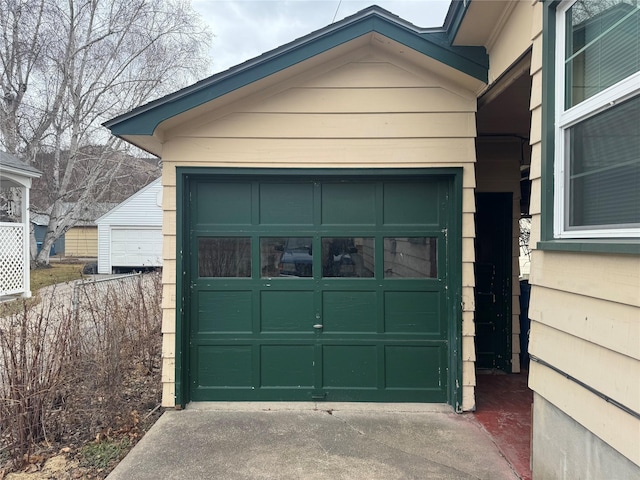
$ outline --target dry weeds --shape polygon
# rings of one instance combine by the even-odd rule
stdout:
[[[84,283],[77,287],[72,295],[53,290],[36,305],[24,301],[21,310],[4,312],[0,310],[0,480],[5,472],[13,470],[44,472],[51,468],[51,459],[63,456],[68,461],[55,478],[103,478],[159,416],[161,336],[161,282],[158,272],[110,282]],[[116,451],[106,460],[95,452]]]

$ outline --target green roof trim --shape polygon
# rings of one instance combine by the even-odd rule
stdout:
[[[379,7],[372,6],[354,15],[223,72],[216,74],[179,91],[175,92],[108,121],[103,124],[116,136],[131,135],[151,135],[161,122],[304,61],[371,32],[377,32],[410,48],[481,81],[488,82],[488,56],[484,47],[453,47],[445,29],[427,29],[419,28]]]
[[[447,37],[450,43],[453,43],[472,0],[452,0],[445,19],[445,29],[447,33]]]

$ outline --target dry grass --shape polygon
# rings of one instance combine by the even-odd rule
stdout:
[[[82,272],[84,265],[79,263],[68,264],[62,263],[52,264],[46,268],[42,268],[32,269],[30,274],[31,276],[30,281],[31,291],[35,292],[41,288],[58,283],[62,283],[77,280],[82,278]]]

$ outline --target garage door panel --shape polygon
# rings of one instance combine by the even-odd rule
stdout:
[[[441,335],[440,293],[425,291],[395,291],[384,293],[384,308],[385,332],[394,333],[423,334]]]
[[[438,182],[430,182],[410,183],[406,182],[390,182],[384,184],[383,225],[440,225],[440,211]]]
[[[195,358],[192,366],[195,370],[194,383],[196,387],[240,387],[251,388],[253,384],[252,377],[252,345],[197,345],[195,349]]]
[[[260,216],[260,223],[264,225],[313,225],[313,184],[309,182],[304,184],[288,183],[268,183],[260,185],[260,204],[259,208]]]
[[[388,389],[430,390],[443,391],[446,385],[446,355],[443,351],[444,345],[390,345],[385,347],[385,384]]]
[[[163,237],[160,229],[156,228],[113,228],[111,231],[111,244],[110,249],[111,261],[111,265],[117,267],[131,267],[162,266],[162,247]]]
[[[193,325],[195,333],[251,333],[253,329],[253,291],[198,291],[197,296],[197,304],[198,312]]]
[[[309,291],[263,291],[260,296],[261,306],[260,310],[261,326],[261,332],[299,332],[313,334],[313,326],[316,322],[314,303],[314,290]]]
[[[322,316],[323,332],[328,333],[336,332],[345,333],[349,332],[354,333],[375,333],[378,329],[378,293],[375,291],[325,291],[322,295]]]
[[[282,387],[313,388],[314,384],[314,371],[313,367],[314,357],[314,345],[279,345],[263,345],[260,350],[260,387],[265,388]]]
[[[355,184],[342,182],[344,183],[328,183],[322,185],[322,199],[321,203],[322,221],[323,225],[376,225],[376,185],[373,183]]]
[[[365,388],[378,389],[377,352],[377,347],[373,345],[326,345],[322,349],[323,367],[322,371],[323,377],[322,386],[327,389],[338,388]]]
[[[227,182],[221,183],[216,182],[207,184],[205,188],[197,188],[196,200],[197,204],[195,221],[196,225],[210,224],[225,225],[250,225],[252,222],[252,183]]]

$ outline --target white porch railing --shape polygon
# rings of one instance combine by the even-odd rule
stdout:
[[[18,294],[25,292],[25,226],[20,223],[10,223],[0,222],[0,296]]]

